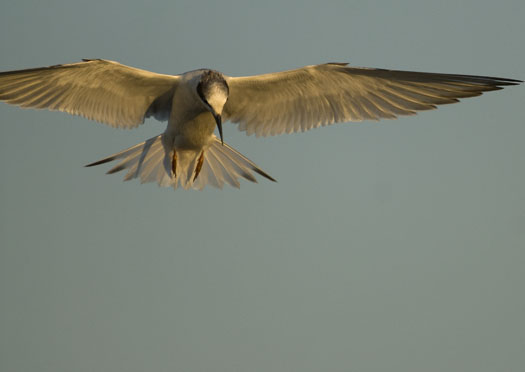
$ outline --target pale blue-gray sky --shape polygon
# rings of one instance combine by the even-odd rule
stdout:
[[[225,123],[225,139],[280,182],[242,183],[241,188],[187,192],[121,181],[121,175],[106,176],[102,167],[86,169],[81,166],[160,133],[165,125],[151,120],[135,131],[118,130],[65,114],[25,110],[0,103],[0,371],[217,371],[519,371],[525,364],[525,297],[525,167],[525,88],[521,85],[397,121],[347,123],[300,134],[262,139],[247,136]],[[5,0],[0,7],[0,71],[78,61],[82,58],[104,58],[162,73],[178,73],[206,66],[233,75],[257,74],[330,61],[347,61],[360,66],[525,78],[525,4],[522,0],[364,1],[215,1],[125,1]]]

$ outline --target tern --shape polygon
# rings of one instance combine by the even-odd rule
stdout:
[[[523,83],[515,79],[468,75],[416,72],[370,68],[351,67],[346,63],[329,63],[309,66],[287,71],[244,77],[231,77],[211,69],[199,69],[179,75],[159,74],[102,59],[85,59],[81,62],[0,73],[0,100],[21,107],[62,111],[121,128],[135,128],[151,117],[168,122],[164,133],[86,166],[89,167],[114,161],[119,161],[107,174],[127,170],[124,180],[139,179],[143,182],[156,182],[161,186],[203,189],[207,184],[220,188],[225,184],[239,188],[241,178],[257,183],[254,172],[274,182],[275,180],[250,160],[223,141],[223,121],[237,123],[239,129],[250,135],[265,136],[299,132],[336,123],[354,121],[388,119],[436,108],[436,105],[455,103],[461,98],[478,96],[485,92]],[[213,133],[218,129],[219,138]]]

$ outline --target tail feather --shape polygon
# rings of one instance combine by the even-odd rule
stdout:
[[[121,160],[106,173],[111,174],[127,169],[127,173],[124,177],[125,182],[138,177],[142,183],[155,182],[162,186],[181,187],[185,189],[191,188],[201,190],[207,185],[222,188],[226,183],[239,189],[240,185],[239,180],[241,178],[257,183],[252,171],[272,181],[277,182],[273,178],[259,168],[251,161],[227,144],[222,145],[220,140],[214,137],[210,144],[198,151],[193,150],[167,150],[163,144],[161,134],[141,143],[86,166],[89,167],[114,161]],[[198,162],[202,152],[203,160],[199,170]],[[176,157],[172,155],[176,151]],[[171,163],[176,160],[176,164]]]
[[[229,171],[228,167],[222,163],[220,154],[215,152],[213,146],[208,151],[208,163],[210,166],[210,170],[214,175],[218,183],[216,187],[222,188],[224,183],[225,182],[234,187],[239,188],[240,184],[236,178]]]

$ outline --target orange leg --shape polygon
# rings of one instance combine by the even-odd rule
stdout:
[[[204,151],[202,151],[198,160],[197,167],[196,165],[195,175],[193,181],[194,182],[198,176],[201,170],[203,164],[204,158]]]
[[[172,161],[172,168],[173,176],[176,177],[176,170],[177,164],[176,166],[177,160],[177,153],[175,149],[174,149]]]

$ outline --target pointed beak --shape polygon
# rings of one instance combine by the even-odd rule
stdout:
[[[221,144],[224,145],[223,137],[222,124],[222,119],[220,114],[213,113],[214,119],[215,117],[216,125],[217,125],[221,140]]]

